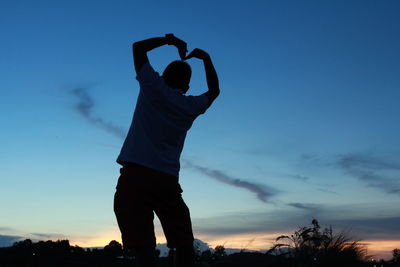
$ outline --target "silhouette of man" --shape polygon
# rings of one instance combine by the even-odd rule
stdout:
[[[152,38],[134,43],[132,48],[135,68],[140,88],[131,126],[117,160],[122,165],[114,197],[114,210],[121,233],[124,248],[134,250],[136,257],[137,266],[155,266],[155,253],[156,241],[153,222],[155,212],[160,220],[167,242],[168,248],[176,248],[175,266],[182,267],[193,267],[194,257],[193,242],[194,240],[189,210],[181,196],[182,190],[179,183],[180,157],[187,132],[195,119],[206,111],[220,93],[218,78],[209,54],[200,49],[196,48],[187,56],[187,44],[172,34],[166,34],[165,37]],[[167,44],[175,46],[178,50],[181,60],[172,61],[165,69],[161,77],[150,65],[147,55],[148,51]],[[184,60],[194,57],[203,60],[207,81],[208,91],[198,96],[185,95],[188,90],[191,76],[191,67]]]

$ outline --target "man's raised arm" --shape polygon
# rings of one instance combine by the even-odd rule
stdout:
[[[209,90],[208,90],[207,94],[210,100],[210,104],[217,98],[220,92],[219,86],[219,82],[218,77],[210,56],[208,53],[200,49],[196,48],[184,59],[188,59],[194,57],[203,60],[206,75],[207,85]]]
[[[143,65],[149,61],[147,56],[147,52],[158,47],[162,46],[166,44],[177,46],[179,54],[182,59],[185,57],[187,50],[187,44],[183,41],[176,37],[172,34],[166,34],[165,37],[157,37],[144,40],[133,43],[132,47],[134,63],[136,73],[138,73],[140,69]]]

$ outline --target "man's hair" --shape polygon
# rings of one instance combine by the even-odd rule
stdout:
[[[185,92],[189,89],[189,84],[192,72],[190,65],[186,62],[181,60],[176,60],[172,62],[165,68],[165,69],[162,76],[167,84],[169,86],[176,89],[181,89]]]

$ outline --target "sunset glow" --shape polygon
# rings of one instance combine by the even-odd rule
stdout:
[[[229,248],[243,250],[260,251],[264,252],[269,249],[275,243],[275,239],[279,236],[292,234],[292,232],[287,233],[283,232],[269,233],[271,232],[261,232],[259,233],[229,235],[216,237],[200,234],[195,236],[195,238],[199,239],[209,245],[210,249],[212,249],[220,245],[224,246],[225,248]],[[377,260],[381,259],[390,260],[392,256],[392,249],[400,247],[400,240],[359,240],[360,244],[366,245],[368,255]],[[72,237],[69,239],[71,245],[77,245],[81,247],[105,247],[112,239],[122,243],[119,232],[117,231],[111,231],[107,233],[99,233],[97,237],[92,239],[76,238]],[[156,234],[157,244],[167,243],[160,227],[157,227]]]
[[[351,238],[368,245],[368,253],[377,258],[390,259],[392,250],[400,247],[400,104],[400,1],[322,1],[318,0],[242,1],[203,1],[199,4],[176,1],[81,1],[20,0],[2,2],[0,9],[0,27],[2,35],[0,69],[0,112],[1,116],[0,179],[0,247],[7,247],[23,239],[42,240],[68,239],[70,244],[85,247],[103,247],[113,240],[122,241],[114,210],[114,196],[121,166],[116,161],[131,123],[139,91],[132,55],[132,42],[172,33],[186,42],[189,52],[199,47],[211,55],[219,79],[220,95],[208,110],[197,118],[188,132],[180,160],[179,182],[183,190],[182,197],[189,208],[195,236],[213,248],[218,245],[237,249],[268,250],[279,235],[292,233],[316,218],[322,227],[332,227],[334,231],[348,233]],[[179,58],[178,50],[171,44],[148,51],[148,59],[154,69],[161,74],[169,63]],[[203,63],[196,57],[186,61],[193,68],[188,95],[200,95],[208,89]],[[157,218],[155,224],[158,244],[166,241]]]

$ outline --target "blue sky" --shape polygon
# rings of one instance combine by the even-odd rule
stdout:
[[[104,245],[112,239],[121,240],[112,208],[112,200],[120,168],[115,161],[130,123],[138,91],[130,47],[132,42],[172,32],[187,42],[189,51],[199,46],[211,54],[220,79],[221,95],[207,113],[198,118],[189,132],[182,157],[181,183],[184,190],[183,196],[191,210],[196,237],[215,245],[222,243],[232,247],[269,248],[272,238],[307,224],[315,216],[324,225],[331,224],[339,230],[348,228],[356,236],[370,242],[372,250],[381,255],[400,245],[400,213],[398,207],[400,192],[400,126],[398,122],[400,89],[400,19],[398,15],[400,3],[396,1],[239,1],[203,1],[197,4],[185,1],[2,1],[0,8],[0,29],[2,33],[0,71],[0,115],[2,124],[0,158],[0,245],[7,245],[21,237],[42,238],[67,238],[80,245]],[[170,61],[179,58],[175,48],[164,46],[149,53],[150,62],[160,73]],[[199,94],[207,90],[202,63],[192,58],[190,62],[193,72],[190,94]],[[85,110],[76,107],[86,103]],[[160,243],[162,233],[157,225]]]

